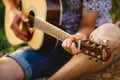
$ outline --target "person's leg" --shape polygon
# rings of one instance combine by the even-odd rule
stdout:
[[[29,79],[34,80],[36,78],[48,77],[52,75],[62,66],[73,56],[71,55],[66,53],[61,47],[57,47],[57,48],[48,52],[48,51],[43,50],[35,51],[28,47],[24,47],[24,48],[19,49],[13,53],[10,54],[6,57],[4,57],[0,58],[0,80],[21,80],[25,79],[26,80],[31,80]]]
[[[17,62],[12,59],[12,58],[7,57],[3,57],[1,58],[0,59],[0,80],[23,80],[24,76],[24,73],[22,69]]]
[[[58,71],[52,76],[49,78],[47,79],[50,80],[78,80],[76,79],[83,75],[90,73],[95,72],[106,67],[107,66],[113,61],[113,59],[115,56],[116,55],[120,52],[120,29],[116,26],[113,24],[105,24],[101,26],[94,31],[93,32],[90,36],[90,40],[91,38],[93,39],[94,38],[94,41],[97,42],[100,40],[98,39],[105,40],[109,40],[109,46],[111,49],[111,57],[105,64],[101,64],[103,63],[99,61],[97,62],[96,63],[95,59],[89,60],[88,56],[83,54],[80,54],[75,56],[67,63]],[[91,36],[94,36],[92,37]]]

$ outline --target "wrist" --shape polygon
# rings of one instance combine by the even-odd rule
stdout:
[[[15,6],[18,6],[14,3],[17,3],[13,0],[3,0],[4,5],[7,10],[11,10],[16,9],[18,8]]]

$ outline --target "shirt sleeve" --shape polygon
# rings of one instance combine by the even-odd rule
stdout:
[[[93,11],[100,11],[104,9],[110,9],[112,7],[111,4],[111,0],[84,0],[83,3],[83,9]]]

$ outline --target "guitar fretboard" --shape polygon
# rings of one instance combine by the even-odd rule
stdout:
[[[71,35],[64,31],[55,26],[44,20],[38,17],[35,17],[34,20],[34,25],[35,27],[40,29],[41,30],[45,33],[61,41],[65,40],[67,38],[71,37]]]

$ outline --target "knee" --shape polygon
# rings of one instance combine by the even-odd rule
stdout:
[[[17,62],[10,58],[6,57],[2,57],[1,59],[0,57],[0,80],[23,80],[24,75],[23,71]]]
[[[97,42],[99,44],[105,44],[106,46],[106,44],[110,47],[112,55],[113,56],[117,55],[118,53],[119,55],[120,49],[120,28],[114,24],[110,23],[105,23],[107,24],[104,24],[99,27],[91,33],[89,38],[95,42]],[[104,43],[105,39],[107,42],[108,43]]]

